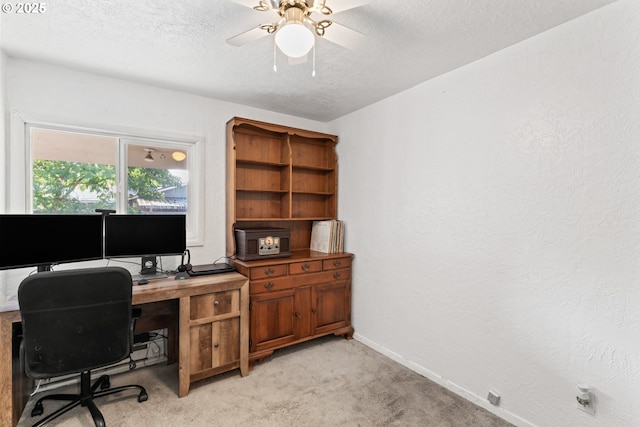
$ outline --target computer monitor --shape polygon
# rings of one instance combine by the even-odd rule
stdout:
[[[104,254],[105,258],[141,257],[143,258],[150,257],[154,259],[158,256],[181,255],[186,251],[186,217],[182,214],[140,214],[136,215],[105,215],[105,241]],[[155,265],[145,269],[143,260],[142,274],[152,273]]]
[[[29,267],[38,267],[38,271],[45,271],[50,270],[52,265],[73,262],[102,259],[102,229],[103,225],[101,215],[45,214],[0,214],[0,270]]]

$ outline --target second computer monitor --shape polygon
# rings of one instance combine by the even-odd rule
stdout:
[[[105,258],[134,257],[150,257],[170,255],[182,255],[186,248],[186,220],[185,215],[179,214],[140,214],[138,215],[109,215],[105,217],[105,243],[104,254]]]

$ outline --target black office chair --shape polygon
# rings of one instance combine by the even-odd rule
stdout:
[[[33,425],[40,426],[80,405],[88,407],[97,427],[105,426],[104,418],[93,399],[130,389],[139,389],[138,401],[143,402],[149,398],[143,386],[132,385],[110,388],[109,376],[103,374],[91,385],[91,370],[119,362],[130,356],[133,343],[133,325],[131,301],[132,281],[130,273],[121,267],[105,267],[71,270],[43,272],[30,276],[23,280],[18,289],[18,297],[22,319],[23,339],[21,349],[25,372],[30,378],[41,379],[71,374],[80,373],[80,394],[55,394],[43,396],[36,403],[30,415],[35,416],[43,414],[43,400],[61,400],[70,402]]]

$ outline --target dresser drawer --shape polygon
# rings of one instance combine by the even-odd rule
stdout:
[[[323,260],[323,270],[330,270],[344,268],[349,268],[351,265],[351,259],[350,257],[346,257],[344,258],[339,258],[327,260]]]
[[[190,319],[193,321],[210,318],[216,316],[227,314],[240,312],[240,294],[239,290],[229,290],[231,291],[192,296],[190,298]]]
[[[326,271],[305,275],[294,275],[290,276],[293,280],[293,286],[295,287],[313,285],[323,283],[328,283],[338,281],[351,280],[351,269],[341,269],[339,270]]]
[[[309,273],[318,272],[322,270],[322,261],[319,260],[315,261],[310,261],[298,262],[289,264],[289,274],[302,274]]]
[[[280,277],[273,279],[268,279],[250,282],[250,294],[265,293],[263,292],[277,291],[291,288],[293,285],[293,279],[290,277]]]
[[[269,278],[287,275],[287,264],[279,264],[275,265],[272,265],[260,267],[254,267],[250,269],[250,279],[253,280]]]

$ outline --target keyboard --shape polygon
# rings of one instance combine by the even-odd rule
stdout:
[[[234,267],[226,263],[215,263],[213,264],[193,265],[192,268],[188,272],[189,275],[194,276],[214,274],[229,272],[235,271]]]

